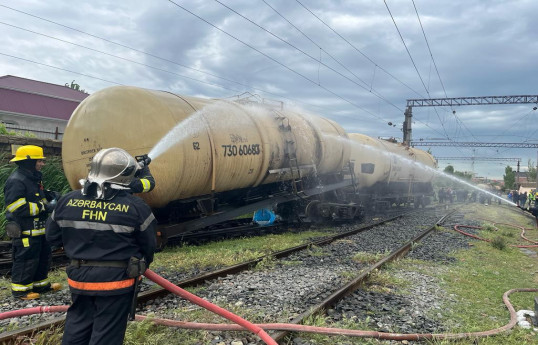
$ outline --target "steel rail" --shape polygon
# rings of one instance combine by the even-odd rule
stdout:
[[[411,249],[413,245],[431,233],[436,227],[441,224],[452,214],[457,210],[452,210],[440,219],[431,227],[404,244],[399,248],[390,253],[389,255],[365,269],[356,277],[348,283],[334,292],[324,300],[318,304],[312,307],[307,311],[299,315],[288,323],[293,324],[301,324],[309,317],[322,313],[331,306],[356,290],[361,284],[365,282],[372,273],[386,264],[393,261],[398,258],[406,255]],[[273,339],[280,341],[290,333],[290,331],[280,331],[272,334]]]
[[[290,255],[294,253],[308,248],[312,246],[320,246],[328,244],[336,240],[343,238],[365,231],[382,224],[390,222],[402,217],[422,211],[415,209],[371,224],[365,225],[353,230],[329,236],[297,246],[276,252],[248,261],[213,271],[180,281],[176,285],[182,288],[194,287],[202,284],[209,280],[217,278],[247,270],[266,258],[282,258]],[[0,334],[0,344],[7,345],[16,344],[18,339],[22,337],[31,337],[40,331],[54,327],[59,327],[65,322],[65,316],[61,316],[50,320],[39,323],[33,326],[29,326],[16,330]],[[138,305],[140,306],[147,302],[170,294],[169,291],[163,288],[154,288],[138,294]]]

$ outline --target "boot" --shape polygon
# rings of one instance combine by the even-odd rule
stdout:
[[[40,298],[40,293],[30,292],[25,294],[19,295],[13,295],[14,298],[22,300],[31,300]]]
[[[43,293],[54,292],[58,291],[62,289],[62,284],[58,283],[53,283],[49,285],[45,287],[42,287],[38,289],[33,288],[35,289],[33,290],[37,292],[38,293]]]

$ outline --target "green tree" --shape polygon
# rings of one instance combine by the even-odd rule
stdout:
[[[472,178],[473,174],[468,172],[454,171],[454,175],[463,180],[468,180],[469,182]]]
[[[505,188],[509,189],[513,189],[514,188],[515,180],[515,173],[512,168],[513,167],[507,166],[505,169],[505,175],[503,176],[505,187]]]
[[[74,82],[76,81],[74,80],[70,83],[72,84],[66,83],[63,85],[65,86],[75,90],[80,91],[85,93],[85,91],[84,89],[80,89],[80,85]]]
[[[446,168],[445,166],[444,173],[451,174],[451,175],[454,174],[454,167],[452,165],[448,165]]]

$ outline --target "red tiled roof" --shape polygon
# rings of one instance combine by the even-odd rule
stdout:
[[[55,98],[12,90],[4,89],[0,89],[0,111],[10,112],[22,114],[34,115],[59,119],[68,120],[73,112],[80,102],[78,101]]]
[[[80,102],[88,96],[86,93],[64,86],[28,79],[18,77],[9,75],[0,77],[0,88],[15,89],[32,93],[37,93],[54,97],[57,97],[75,100]]]

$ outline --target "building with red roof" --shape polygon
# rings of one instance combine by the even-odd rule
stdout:
[[[0,120],[8,130],[14,130],[18,132],[30,132],[39,138],[56,139],[61,140],[64,130],[71,115],[80,102],[86,98],[88,94],[73,88],[74,84],[64,86],[13,76],[8,75],[0,77]]]

